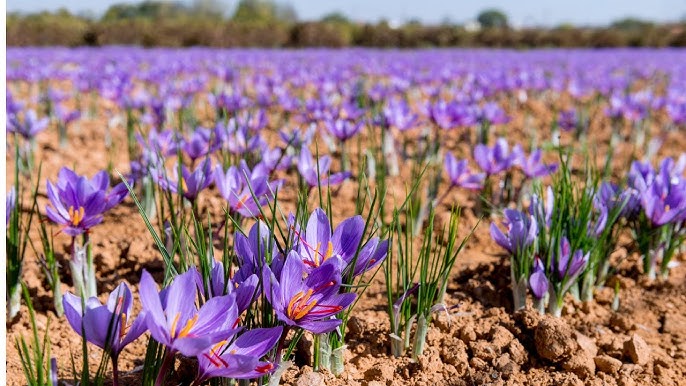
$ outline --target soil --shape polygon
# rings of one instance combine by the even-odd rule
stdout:
[[[451,312],[436,313],[429,329],[425,353],[415,362],[408,356],[396,358],[391,355],[385,288],[379,274],[357,305],[348,326],[345,372],[337,378],[327,372],[315,373],[307,363],[290,368],[281,379],[285,385],[472,385],[476,384],[579,385],[679,385],[686,377],[686,267],[682,264],[673,269],[668,280],[648,283],[642,275],[637,253],[628,253],[628,239],[615,254],[625,257],[609,284],[619,283],[620,306],[616,312],[611,309],[615,291],[609,288],[599,289],[593,302],[581,303],[568,298],[561,318],[540,315],[530,308],[513,314],[507,258],[489,236],[488,221],[483,221],[457,261],[445,301]],[[163,270],[163,263],[137,210],[129,198],[106,215],[103,223],[93,229],[92,236],[100,293],[108,293],[121,281],[127,282],[135,292],[144,267],[160,281]],[[79,173],[90,175],[107,167],[111,154],[114,167],[126,172],[127,157],[124,151],[112,151],[104,145],[105,125],[103,117],[94,120],[82,119],[71,129],[68,147],[59,147],[56,130],[52,128],[38,136],[37,158],[43,162],[42,179],[54,179],[61,165],[74,166]],[[52,356],[57,358],[60,379],[72,384],[71,363],[80,364],[81,340],[64,318],[57,318],[53,311],[51,293],[47,290],[36,256],[29,251],[23,276],[29,288],[37,314],[38,326],[42,333],[48,325]],[[7,385],[25,385],[18,353],[14,344],[15,338],[30,333],[27,308],[23,304],[19,317],[7,323]],[[122,384],[137,385],[148,339],[146,334],[124,350],[120,358]],[[439,221],[445,221],[451,205],[458,202],[463,208],[460,233],[464,237],[478,220],[473,212],[475,198],[464,191],[455,191],[448,196],[439,213]],[[349,181],[335,191],[334,224],[354,213],[355,181]],[[678,132],[668,132],[659,156],[676,155],[686,149],[686,138]],[[66,261],[68,238],[60,234],[55,240],[62,268],[63,292],[72,290]],[[523,137],[525,120],[522,111],[508,111],[515,119],[506,127],[510,141]],[[609,122],[601,117],[594,120],[591,130],[600,145],[600,154],[609,136]],[[221,216],[222,201],[214,187],[203,194],[204,208]],[[625,173],[630,157],[631,145],[622,144],[612,165],[616,173]],[[446,147],[460,156],[470,153],[469,145],[458,140],[459,131],[447,133]],[[398,200],[406,192],[408,174],[390,179],[391,196]],[[282,205],[286,210],[294,205],[294,172],[289,172]],[[551,112],[540,106],[532,106],[542,111],[535,116],[540,128],[550,121]],[[123,130],[113,133],[114,149],[125,149],[125,138]],[[100,359],[100,349],[90,347],[91,363],[96,366]],[[45,184],[41,183],[40,208],[46,205]],[[6,170],[10,184],[13,159],[8,155]],[[683,253],[674,259],[683,263]],[[187,368],[177,360],[177,368]],[[179,383],[185,382],[181,371]],[[571,136],[562,139],[572,141]]]

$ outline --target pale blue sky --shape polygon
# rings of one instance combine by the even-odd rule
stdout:
[[[301,20],[316,19],[330,12],[339,11],[347,15],[352,19],[363,21],[376,21],[382,18],[395,22],[401,22],[411,19],[418,19],[424,22],[435,23],[447,19],[458,22],[473,20],[480,10],[491,7],[498,8],[506,12],[515,25],[557,25],[563,23],[571,23],[579,25],[602,25],[624,17],[635,17],[656,21],[676,21],[686,18],[686,0],[488,0],[484,1],[466,0],[292,0],[284,2],[290,2],[295,8]],[[33,12],[43,10],[54,10],[63,7],[75,13],[88,12],[99,16],[110,4],[137,1],[123,0],[7,0],[7,11]],[[239,0],[219,0],[230,9]],[[192,0],[181,0],[186,3],[192,3]]]

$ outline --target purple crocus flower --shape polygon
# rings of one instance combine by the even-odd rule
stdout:
[[[338,225],[332,234],[328,217],[321,208],[317,208],[310,216],[304,234],[298,230],[294,228],[294,234],[296,238],[296,249],[308,271],[319,267],[330,258],[340,258],[344,263],[343,273],[353,270],[353,276],[359,275],[377,266],[385,259],[388,249],[388,240],[381,241],[377,238],[371,239],[360,249],[365,225],[364,221],[360,215],[346,219]]]
[[[55,113],[60,123],[66,126],[73,122],[81,117],[81,112],[77,109],[71,110],[67,108],[60,104],[55,106]]]
[[[17,200],[16,189],[14,186],[8,191],[6,198],[6,225],[9,225],[9,222],[14,210],[15,210]]]
[[[538,299],[542,299],[548,291],[549,282],[545,274],[544,266],[542,260],[537,256],[534,261],[532,273],[529,279],[529,285],[531,289],[534,296]]]
[[[452,186],[456,186],[473,190],[480,190],[483,186],[483,182],[485,178],[485,173],[474,173],[469,169],[468,162],[466,159],[458,161],[450,152],[446,153],[444,165]]]
[[[499,138],[496,143],[492,148],[482,144],[478,144],[474,149],[474,153],[473,155],[476,162],[487,175],[494,175],[510,168],[515,160],[516,153],[510,152],[508,142],[503,138]]]
[[[264,141],[260,136],[253,133],[248,126],[239,125],[232,131],[230,131],[222,137],[222,142],[230,153],[236,155],[242,155],[257,151],[265,145]],[[231,125],[232,121],[228,123]]]
[[[208,94],[208,102],[217,110],[222,109],[229,113],[234,113],[247,106],[249,101],[243,96],[239,93],[235,93],[229,94],[223,92],[217,95],[213,94]]]
[[[640,193],[646,191],[653,181],[656,175],[654,170],[651,165],[647,162],[633,161],[630,167],[628,175],[628,185],[635,189]]]
[[[182,147],[184,153],[194,161],[202,157],[208,156],[210,154],[220,147],[218,139],[215,135],[215,132],[207,128],[199,127],[191,134],[190,138],[184,140]]]
[[[285,261],[278,279],[270,268],[265,267],[263,281],[265,294],[276,314],[278,319],[290,326],[296,326],[316,334],[322,334],[335,330],[343,321],[333,317],[350,305],[356,299],[356,293],[339,293],[341,282],[341,260],[337,258],[331,258],[305,276],[306,268],[297,252],[291,251]]]
[[[257,293],[258,288],[259,278],[257,274],[244,274],[238,273],[232,277],[226,278],[223,262],[213,261],[213,266],[210,273],[208,283],[203,283],[203,277],[197,270],[196,283],[199,291],[205,295],[207,299],[214,297],[235,294],[236,303],[239,315],[249,307]]]
[[[538,234],[538,227],[536,218],[532,216],[528,216],[522,212],[510,209],[504,210],[505,219],[504,223],[508,230],[506,237],[495,223],[491,223],[490,228],[490,234],[493,240],[499,245],[509,251],[512,255],[517,255],[533,243]]]
[[[260,207],[264,206],[270,201],[274,199],[274,192],[281,186],[282,181],[277,181],[269,182],[267,175],[261,173],[261,169],[257,168],[251,172],[246,163],[242,160],[239,167],[232,166],[225,173],[219,164],[214,172],[214,180],[223,198],[227,201],[232,212],[241,214],[246,217],[256,217],[260,215]]]
[[[560,243],[556,268],[558,277],[561,281],[564,277],[571,278],[575,277],[580,274],[588,262],[589,258],[590,252],[585,253],[580,249],[576,250],[572,256],[570,243],[566,237],[563,237]]]
[[[273,172],[278,170],[283,171],[288,169],[292,165],[293,155],[285,154],[285,150],[278,148],[269,149],[268,146],[264,146],[262,153],[262,157],[259,163],[255,165],[253,172],[260,171],[258,172],[264,175],[271,175]]]
[[[276,257],[277,252],[276,243],[270,230],[263,221],[257,221],[251,228],[247,236],[239,232],[235,236],[235,240],[234,247],[240,268],[236,276],[247,275],[254,273],[261,274],[262,267],[266,265],[267,256],[271,256],[273,261],[277,260]]]
[[[122,349],[137,338],[147,330],[145,320],[145,312],[140,313],[137,318],[132,318],[133,297],[129,287],[124,283],[120,283],[110,294],[106,304],[102,305],[96,297],[89,298],[85,303],[85,311],[82,306],[82,298],[69,293],[65,294],[63,300],[64,314],[74,331],[83,336],[87,341],[108,352],[115,363]]]
[[[151,152],[157,156],[166,157],[176,154],[178,146],[181,140],[178,134],[172,130],[157,131],[156,129],[151,129],[148,134],[147,139],[144,139],[140,134],[136,134],[136,138],[144,152],[144,153]]]
[[[339,140],[344,142],[348,140],[356,135],[362,130],[363,126],[362,122],[356,122],[345,119],[336,119],[334,120],[326,120],[325,125],[326,129]]]
[[[241,329],[237,327],[239,319],[234,295],[216,296],[208,300],[199,309],[195,302],[197,269],[192,269],[176,277],[170,285],[159,293],[153,277],[144,269],[139,287],[141,303],[146,314],[146,323],[152,337],[161,344],[167,347],[171,353],[179,352],[186,356],[195,356],[200,355],[214,345],[233,336]]]
[[[279,138],[283,141],[285,146],[290,146],[294,148],[299,149],[310,145],[314,136],[316,132],[316,125],[309,125],[305,130],[294,129],[290,132],[283,130],[279,130]]]
[[[248,379],[259,378],[274,371],[276,367],[272,362],[258,360],[269,352],[276,344],[281,336],[283,328],[280,326],[271,328],[257,328],[241,334],[231,345],[224,341],[218,343],[205,352],[198,356],[198,375],[196,379],[196,384],[201,384],[208,379],[216,377],[222,377],[236,379]]]
[[[6,111],[8,122],[15,118],[18,113],[24,108],[24,104],[19,101],[15,100],[12,93],[9,88],[6,88]]]
[[[47,181],[47,193],[51,205],[46,207],[46,215],[54,222],[64,226],[63,231],[72,237],[87,232],[94,226],[102,222],[103,213],[114,207],[126,197],[128,190],[123,182],[108,191],[110,183],[108,174],[104,171],[99,172],[90,180],[84,176],[80,176],[70,169],[64,167],[60,170],[56,184]]]
[[[509,118],[499,104],[495,102],[489,102],[484,104],[480,112],[480,120],[495,125],[504,124],[509,122]]]
[[[416,124],[418,120],[418,116],[412,112],[407,103],[400,99],[390,99],[383,108],[383,116],[387,124],[390,126],[396,127],[398,130],[403,131],[413,128]]]
[[[555,172],[558,166],[557,164],[546,164],[542,162],[542,149],[536,149],[531,153],[529,157],[526,156],[520,146],[517,145],[513,150],[515,157],[514,163],[521,168],[525,175],[529,178],[538,178],[547,176]]]
[[[557,124],[561,129],[566,131],[570,131],[576,128],[578,120],[576,111],[573,107],[569,109],[560,111],[557,118]]]
[[[531,204],[529,208],[529,214],[535,217],[540,227],[549,227],[551,223],[552,214],[554,203],[554,194],[551,186],[546,187],[545,201],[543,202],[538,194],[532,195],[532,199]]]
[[[29,110],[25,112],[23,121],[21,123],[15,114],[13,118],[8,120],[7,131],[11,133],[15,133],[20,135],[27,140],[31,140],[39,133],[45,130],[49,123],[49,119],[46,117],[39,119],[35,111],[33,110]]]
[[[178,168],[175,167],[173,173],[167,173],[163,166],[159,165],[150,169],[152,178],[161,188],[183,196],[190,201],[194,203],[200,192],[208,187],[213,181],[213,176],[211,162],[211,158],[206,158],[199,166],[192,171],[184,165],[181,165],[181,180],[178,179]]]
[[[321,184],[322,187],[336,185],[341,183],[346,179],[351,176],[351,172],[344,172],[329,174],[329,170],[331,165],[331,158],[327,155],[320,157],[316,163],[308,148],[303,147],[300,152],[299,161],[297,165],[299,171],[304,180],[311,188],[319,186]]]
[[[448,102],[441,100],[431,106],[430,112],[430,117],[437,125],[443,129],[451,129],[462,126],[462,127],[471,126],[477,123],[478,115],[479,115],[478,106],[466,103],[454,101]]]
[[[617,185],[610,182],[602,182],[598,192],[594,197],[594,205],[597,210],[610,213],[620,206],[622,206],[619,216],[627,218],[631,218],[635,217],[640,209],[640,199],[637,191],[632,188],[628,188],[621,190]]]
[[[686,217],[686,179],[680,178],[671,178],[664,169],[654,180],[652,184],[640,195],[641,205],[646,215],[654,226],[660,226],[669,223],[683,221]]]

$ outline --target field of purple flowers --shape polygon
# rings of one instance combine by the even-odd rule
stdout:
[[[686,50],[558,50],[536,51],[460,50],[176,50],[111,47],[94,49],[7,49],[7,139],[6,178],[8,384],[248,385],[553,384],[677,384],[686,374],[686,270],[682,266],[686,245]]]

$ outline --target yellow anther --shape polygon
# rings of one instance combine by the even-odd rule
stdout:
[[[172,339],[175,338],[176,332],[176,328],[180,317],[180,313],[177,313],[173,321],[171,328],[171,337]]]
[[[188,321],[184,327],[179,333],[178,338],[182,338],[187,336],[190,332],[190,330],[194,327],[197,322],[198,318],[198,314],[197,313],[194,317],[189,320]]]
[[[317,302],[318,301],[314,300],[311,303],[307,304],[294,316],[294,320],[298,320],[305,316],[316,306]]]
[[[333,245],[331,241],[329,241],[328,244],[326,252],[323,258],[324,261],[332,256],[333,252]]]
[[[290,301],[287,308],[287,314],[291,319],[296,320],[300,319],[305,316],[316,306],[317,302],[316,300],[309,302],[311,297],[313,293],[313,289],[308,289],[307,293],[300,292],[296,293]]]
[[[85,214],[85,210],[84,207],[80,206],[78,210],[75,210],[73,206],[70,206],[68,212],[71,222],[73,226],[78,226],[83,219]]]
[[[127,332],[128,328],[127,321],[127,317],[126,313],[122,313],[121,316],[121,323],[119,335],[120,340],[124,337]]]

